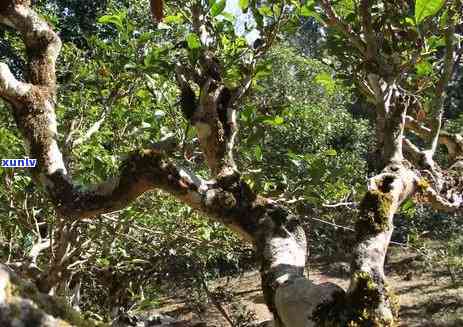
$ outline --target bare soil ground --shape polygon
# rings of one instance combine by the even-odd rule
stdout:
[[[401,248],[394,248],[389,256],[386,270],[390,283],[394,288],[396,293],[400,298],[401,307],[400,316],[400,326],[420,327],[443,326],[463,326],[463,283],[458,286],[452,284],[450,279],[445,272],[443,265],[436,265],[426,268],[423,261],[416,254],[410,253]],[[270,320],[271,316],[264,302],[260,288],[260,279],[258,271],[249,271],[239,277],[229,278],[224,278],[214,281],[210,286],[211,290],[222,288],[233,295],[230,301],[224,302],[221,306],[232,319],[242,316],[254,317],[253,322]],[[214,327],[230,326],[223,314],[214,304],[205,302],[200,305],[191,305],[191,300],[186,293],[180,297],[168,299],[159,312],[181,319],[206,321],[207,326]],[[338,263],[330,264],[317,261],[311,264],[309,275],[311,280],[319,282],[333,282],[347,289],[349,283],[344,266]],[[235,326],[248,326],[245,324],[235,324]]]

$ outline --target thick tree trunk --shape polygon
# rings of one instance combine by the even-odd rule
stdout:
[[[416,179],[415,174],[410,168],[407,163],[390,165],[384,169],[383,173],[370,179],[369,189],[362,202],[360,217],[356,224],[357,239],[358,244],[354,247],[351,282],[348,292],[348,296],[352,302],[358,318],[370,319],[380,326],[392,325],[398,313],[398,301],[387,284],[384,271],[385,258],[393,229],[393,218],[401,204],[405,200],[414,192]]]
[[[306,262],[307,245],[305,232],[302,228],[298,219],[281,208],[276,207],[275,210],[270,211],[261,219],[256,241],[257,245],[257,252],[262,261],[261,268],[262,286],[266,302],[275,319],[275,325],[279,327],[303,327],[316,326],[312,318],[314,310],[317,306],[326,301],[330,301],[334,292],[345,292],[334,284],[329,283],[318,285],[311,282],[303,275]]]
[[[394,326],[398,313],[398,300],[387,283],[384,271],[385,258],[393,229],[393,218],[401,204],[405,200],[416,190],[416,176],[407,162],[389,164],[382,173],[370,179],[368,190],[362,201],[359,218],[356,223],[356,235],[357,243],[353,251],[353,260],[351,270],[351,282],[345,297],[341,294],[335,295],[334,301],[324,303],[317,309],[315,316],[320,326]]]
[[[381,137],[382,157],[385,167],[379,175],[370,178],[368,185],[368,190],[361,203],[359,218],[356,223],[356,245],[353,251],[353,260],[351,270],[351,282],[346,295],[337,294],[334,300],[321,305],[316,311],[315,318],[321,326],[348,326],[352,325],[369,326],[393,326],[398,310],[397,300],[387,284],[384,271],[385,258],[393,229],[393,218],[402,203],[416,190],[417,178],[410,164],[404,159],[402,147],[408,101],[394,84],[388,85],[380,81],[377,76],[371,75],[370,79],[378,93],[376,97],[378,114],[381,118]]]
[[[411,165],[404,159],[402,150],[406,113],[410,102],[394,84],[384,87],[383,100],[379,102],[378,111],[384,114],[383,162],[387,165],[380,174],[371,178],[368,184],[368,190],[361,203],[359,219],[356,223],[356,235],[357,243],[354,249],[351,276],[351,283],[347,293],[350,304],[345,318],[347,323],[351,321],[358,323],[366,321],[377,326],[392,326],[398,313],[398,303],[386,282],[384,270],[384,263],[393,229],[393,218],[400,206],[416,189],[416,176]]]
[[[79,327],[108,326],[105,324],[85,319],[76,311],[66,304],[64,299],[58,299],[39,292],[35,286],[28,282],[23,281],[5,266],[0,265],[0,326],[5,327],[31,326],[38,327],[59,327],[74,326]]]

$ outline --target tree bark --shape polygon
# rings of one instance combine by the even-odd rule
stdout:
[[[0,265],[0,325],[3,327],[20,327],[24,326],[45,327],[63,327],[68,326],[85,327],[108,326],[105,324],[91,320],[83,319],[79,313],[66,304],[64,299],[59,299],[39,292],[33,284],[23,281],[14,273],[5,266]]]

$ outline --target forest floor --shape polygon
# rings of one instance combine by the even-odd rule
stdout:
[[[421,327],[442,326],[463,326],[463,285],[457,286],[452,283],[445,270],[445,266],[437,264],[433,265],[426,264],[418,255],[401,248],[393,248],[389,256],[386,271],[389,281],[400,298],[401,307],[400,316],[400,326]],[[192,304],[192,297],[186,295],[168,299],[163,305],[160,312],[182,319],[206,322],[208,327],[220,327],[231,326],[220,312],[222,308],[232,320],[241,319],[242,323],[234,326],[251,326],[243,321],[250,320],[256,322],[270,320],[271,316],[264,303],[260,286],[260,279],[258,271],[249,271],[238,277],[217,279],[207,288],[215,294],[219,289],[225,294],[232,295],[219,306],[205,302]],[[310,279],[316,282],[333,282],[346,289],[349,283],[346,265],[338,263],[330,263],[319,261],[311,262],[310,273]]]

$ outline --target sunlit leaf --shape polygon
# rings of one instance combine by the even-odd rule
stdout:
[[[317,13],[314,12],[316,11],[314,11],[306,5],[305,5],[301,7],[300,12],[301,15],[307,17],[312,16]]]
[[[254,149],[254,153],[255,157],[257,160],[258,161],[262,161],[263,157],[262,149],[258,144]]]
[[[323,72],[316,75],[315,80],[316,83],[322,86],[329,92],[333,92],[335,88],[335,82],[331,76],[331,75],[325,72]]]
[[[278,126],[283,124],[284,123],[284,119],[280,116],[277,116],[273,119],[267,119],[263,121],[266,124],[274,126]]]
[[[278,116],[277,116],[274,121],[275,126],[276,125],[280,125],[284,123],[284,119],[282,117]]]
[[[415,19],[417,24],[419,24],[425,19],[428,17],[436,15],[441,8],[442,8],[445,3],[445,0],[416,0],[415,7]]]
[[[273,13],[271,8],[267,6],[262,6],[258,8],[258,12],[263,16],[273,16]]]
[[[427,61],[423,61],[419,63],[418,63],[415,68],[416,68],[417,75],[422,76],[428,76],[432,74],[433,70],[432,65]]]
[[[447,8],[441,16],[439,22],[439,26],[441,29],[445,29],[448,23],[449,17],[449,13]]]
[[[201,43],[200,39],[198,35],[194,33],[189,33],[186,39],[189,48],[192,49],[197,49],[201,47]]]
[[[431,49],[435,49],[439,47],[443,47],[446,45],[445,40],[443,37],[433,36],[427,39],[428,47]]]
[[[232,14],[227,12],[223,12],[222,15],[225,20],[230,22],[233,23],[236,21],[236,17]]]
[[[220,15],[224,10],[226,6],[226,1],[224,0],[220,0],[212,5],[211,10],[211,15],[215,17],[216,16]]]
[[[415,26],[415,21],[413,17],[406,17],[405,20],[406,24],[411,26]]]
[[[121,12],[121,13],[113,15],[106,15],[102,16],[98,19],[98,23],[103,24],[112,24],[116,26],[118,30],[122,30],[124,27],[124,26],[123,22],[125,17],[125,13]]]
[[[164,18],[164,22],[167,24],[179,24],[183,23],[183,19],[182,15],[178,14],[176,15],[167,16]]]
[[[409,199],[407,199],[402,206],[402,210],[405,211],[406,211],[411,208],[413,208],[415,204],[414,204],[413,200]]]
[[[243,12],[247,10],[249,6],[249,0],[239,0],[239,6]]]

